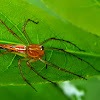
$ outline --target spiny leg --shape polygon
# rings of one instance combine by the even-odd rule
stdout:
[[[29,60],[27,63],[28,67],[32,70],[39,76],[45,80],[51,82],[49,83],[57,84],[49,80],[41,75],[32,67],[31,66]]]
[[[48,39],[47,39],[40,43],[40,45],[42,45],[47,42],[53,40],[63,41],[71,44],[77,48],[81,51],[83,51],[85,50],[81,50],[79,47],[72,43],[72,42],[61,39],[54,38],[50,38]]]
[[[60,70],[71,74],[77,76],[86,80],[87,80],[87,79],[81,76],[69,71],[59,67],[53,64],[42,59],[38,59],[45,64],[49,65],[50,66]]]
[[[21,75],[24,81],[26,81],[27,84],[30,85],[37,92],[37,90],[32,86],[32,84],[28,82],[28,80],[26,80],[26,78],[24,77],[23,72],[21,67],[21,61],[26,59],[19,59],[18,65],[21,73]],[[26,60],[27,60],[27,59]]]
[[[89,65],[95,70],[98,72],[100,72],[99,70],[98,70],[94,67],[88,62],[83,59],[80,58],[73,54],[62,49],[55,48],[51,47],[45,47],[46,50],[54,50],[61,51],[73,56],[82,61],[83,61]]]
[[[26,38],[29,44],[32,44],[32,42],[27,34],[25,30],[25,28],[28,22],[31,21],[36,24],[40,23],[38,22],[33,21],[35,20],[28,19],[25,23],[23,27],[23,31],[24,35]]]
[[[25,41],[24,41],[15,33],[3,22],[0,18],[0,21],[8,30],[10,32],[19,40],[24,44],[26,44]]]

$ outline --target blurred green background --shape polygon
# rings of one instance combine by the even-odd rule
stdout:
[[[76,54],[93,63],[93,66],[100,70],[100,19],[99,21],[100,15],[100,5],[99,0],[45,0],[0,0],[0,13],[4,14],[6,16],[15,23],[17,23],[16,26],[21,30],[22,27],[24,23],[27,18],[33,18],[37,20],[38,18],[40,21],[40,26],[35,26],[32,22],[33,27],[28,26],[27,31],[28,33],[32,34],[33,31],[35,35],[31,35],[30,39],[34,39],[35,43],[38,43],[46,38],[48,38],[54,36],[59,38],[63,38],[67,40],[71,40],[72,41],[80,47],[86,50],[86,54],[78,52],[75,48],[72,48],[68,45],[67,49],[71,52]],[[70,69],[80,74],[81,74],[88,78],[88,80],[78,79],[74,76],[70,76],[66,79],[66,76],[62,77],[57,73],[54,78],[53,76],[54,70],[50,69],[47,70],[45,69],[41,73],[48,77],[52,76],[52,80],[57,82],[57,85],[52,85],[54,84],[47,83],[41,79],[39,79],[36,75],[29,77],[34,86],[38,91],[37,93],[29,86],[24,83],[20,75],[19,68],[18,70],[17,65],[19,57],[17,55],[17,57],[13,55],[8,55],[5,60],[4,58],[5,56],[0,58],[1,69],[0,70],[8,69],[2,73],[0,72],[0,98],[4,100],[56,100],[54,99],[63,100],[99,100],[100,98],[100,74],[96,72],[90,68],[83,66],[86,64],[82,63],[81,63],[76,60],[72,58],[70,62],[69,61],[69,65],[74,66],[71,68],[70,66],[69,71]],[[1,35],[0,40],[5,40],[5,41],[9,40],[10,42],[14,42],[19,44],[19,41],[9,34],[6,38],[4,33],[0,33]],[[24,73],[27,76],[26,72],[30,75],[30,69]],[[61,46],[62,45],[58,43],[58,45],[54,44],[51,45]],[[61,64],[66,60],[61,59]],[[11,61],[9,65],[9,63],[4,63],[7,61]],[[1,28],[0,31],[5,32]],[[50,72],[48,70],[50,70],[51,74],[47,75]],[[36,68],[40,71],[39,67]],[[14,31],[18,33],[15,28],[15,30]],[[66,80],[73,80],[71,81],[66,81]],[[12,66],[15,64],[17,66]],[[40,64],[41,63],[37,64],[39,66]],[[61,55],[59,56],[63,58]],[[13,59],[15,59],[14,61],[13,63]],[[2,18],[1,14],[0,17]],[[57,60],[56,62],[53,63],[57,63]]]

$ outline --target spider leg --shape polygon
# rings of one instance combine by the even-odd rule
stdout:
[[[21,73],[21,75],[24,81],[29,85],[37,92],[37,90],[33,87],[31,83],[28,82],[28,79],[27,81],[23,73],[21,66],[21,61],[24,60],[28,60],[26,59],[19,59],[18,65]]]
[[[81,76],[69,71],[59,67],[53,64],[42,59],[38,59],[45,64],[49,65],[50,66],[60,70],[71,74],[82,78],[86,80],[87,80],[87,79]]]
[[[46,54],[46,53],[44,53],[45,55],[45,62],[47,57]],[[46,65],[46,70],[47,68],[47,63]]]
[[[48,42],[49,41],[54,40],[63,41],[73,45],[74,46],[81,51],[85,51],[86,50],[82,50],[77,46],[73,43],[72,42],[61,39],[59,39],[52,37],[54,38],[51,38],[47,39],[40,43],[40,45],[44,45],[43,44]]]
[[[41,75],[30,65],[30,61],[27,62],[28,67],[32,70],[39,76],[45,80],[51,82],[49,83],[57,84],[49,80]]]
[[[0,56],[14,51],[10,50],[7,50],[9,51],[6,51],[2,53],[0,53]]]
[[[73,56],[82,61],[86,63],[92,67],[92,68],[98,72],[100,72],[99,70],[98,70],[88,62],[83,59],[80,58],[73,54],[62,49],[55,48],[51,47],[47,47],[44,49],[49,50],[54,50],[61,51]]]
[[[25,28],[28,22],[31,21],[36,24],[38,24],[38,22],[33,21],[35,20],[28,19],[25,23],[23,27],[23,31],[24,35],[26,38],[29,44],[32,44],[32,42],[27,34],[25,30]]]
[[[21,38],[8,27],[0,18],[0,21],[8,30],[10,32],[19,40],[24,44],[26,44]]]

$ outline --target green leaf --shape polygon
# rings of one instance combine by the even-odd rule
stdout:
[[[38,100],[56,100],[54,99],[61,100],[70,100],[64,93],[63,95],[63,91],[59,88],[55,86],[52,84],[39,84],[34,86],[38,89],[38,92],[33,91],[33,89],[27,86],[19,86],[21,87],[17,86],[12,86],[0,87],[0,97],[4,99],[2,100],[8,100],[6,99],[11,100],[28,100],[26,99],[31,100],[33,99]],[[16,95],[17,93],[17,97]],[[53,91],[55,92],[52,92]]]
[[[95,35],[100,36],[100,27],[99,29],[100,23],[100,0],[80,0],[82,1],[78,0],[58,0],[60,1],[56,0],[43,0],[45,4],[45,6],[46,6],[59,16],[62,17],[60,18],[66,20],[71,23],[77,27],[80,27],[78,28],[88,31],[86,32],[91,32],[93,34],[97,34]]]
[[[100,63],[99,58],[100,60],[100,38],[95,35],[83,30],[68,22],[67,21],[63,21],[56,16],[52,16],[52,15],[39,8],[34,5],[22,0],[5,0],[7,1],[1,0],[0,3],[0,19],[4,21],[7,26],[9,27],[19,36],[25,41],[27,42],[24,36],[23,37],[22,29],[25,22],[25,20],[29,19],[38,20],[40,24],[35,24],[31,22],[30,21],[26,27],[26,31],[30,38],[34,44],[38,44],[44,40],[53,37],[61,39],[67,40],[75,44],[80,48],[86,52],[84,52],[80,51],[76,48],[70,44],[64,42],[56,41],[52,41],[45,44],[44,43],[44,47],[52,47],[61,48],[87,61],[93,65],[96,69],[100,70],[100,66],[99,68]],[[57,51],[52,51],[46,50],[47,57],[47,61],[48,61],[60,67],[87,78],[98,75],[100,75],[100,73],[96,71],[90,66],[86,63],[77,59],[77,58],[65,53]],[[16,85],[20,84],[23,85],[24,83],[21,76],[18,66],[18,60],[23,58],[19,56],[12,54],[6,54],[8,55],[4,55],[0,56],[0,77],[0,85]],[[50,66],[46,69],[44,64],[38,60],[37,62],[31,64],[39,73],[50,80],[55,82],[69,80],[78,79],[80,78],[76,76],[68,73],[63,72]],[[21,65],[25,76],[32,84],[43,83],[48,81],[44,80],[27,67],[26,62],[22,61]],[[10,32],[8,32],[6,28],[0,23],[0,41],[5,44],[11,42],[9,43],[16,44],[23,44],[19,40],[14,37]]]

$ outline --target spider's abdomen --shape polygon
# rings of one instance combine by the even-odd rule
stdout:
[[[26,52],[27,53],[29,57],[36,59],[36,60],[40,58],[44,55],[44,50],[42,45],[32,44],[28,46]]]

